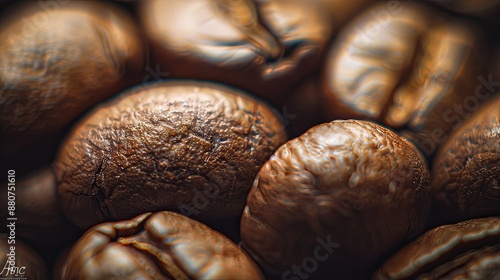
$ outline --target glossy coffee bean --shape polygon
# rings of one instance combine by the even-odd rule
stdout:
[[[333,27],[327,13],[317,3],[300,0],[278,0],[266,1],[240,0],[236,1],[222,0],[192,0],[188,1],[166,0],[141,1],[140,10],[142,25],[152,46],[153,54],[170,77],[201,79],[219,82],[239,87],[276,103],[280,103],[291,89],[317,67],[321,61],[321,56],[329,39]]]
[[[263,279],[262,275],[255,263],[235,244],[219,233],[200,223],[173,212],[160,212],[153,214],[144,214],[130,220],[98,225],[87,232],[72,248],[64,268],[64,279],[82,280],[87,279],[216,279]]]
[[[440,226],[427,232],[413,242],[402,249],[385,262],[381,268],[375,273],[373,279],[389,279],[393,280],[402,279],[497,279],[500,274],[500,218],[495,217],[470,220],[456,224]]]
[[[404,241],[422,232],[429,205],[428,173],[425,162],[415,147],[403,138],[376,124],[363,121],[347,120],[321,124],[281,146],[259,172],[249,195],[241,223],[242,244],[267,272],[288,279],[305,275],[314,279],[360,279],[370,274],[371,270],[385,255]]]
[[[456,18],[418,3],[400,2],[397,9],[392,9],[388,2],[380,2],[368,8],[349,23],[331,47],[323,73],[324,104],[329,118],[351,118],[375,120],[398,130],[411,140],[425,155],[430,157],[449,135],[452,127],[468,113],[464,103],[470,99],[479,104],[491,97],[483,91],[477,91],[480,73],[484,73],[487,49],[483,50],[483,42],[480,30],[471,22]]]

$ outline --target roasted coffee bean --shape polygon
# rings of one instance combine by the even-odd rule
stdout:
[[[0,22],[0,90],[0,145],[2,150],[16,149],[35,142],[39,137],[56,132],[80,115],[86,109],[128,86],[138,82],[145,67],[145,50],[138,31],[131,18],[123,11],[109,4],[92,1],[72,1],[58,4],[52,9],[47,9],[42,1],[27,1],[24,6],[10,10],[9,15]]]
[[[134,89],[115,100],[98,107],[76,125],[60,149],[57,161],[57,175],[62,206],[68,217],[83,228],[105,221],[127,219],[146,211],[175,210],[189,216],[212,218],[232,217],[241,215],[247,194],[258,171],[277,147],[286,141],[286,133],[280,119],[264,104],[236,90],[214,84],[192,81],[158,83],[153,85]]]
[[[500,95],[498,95],[460,126],[440,149],[435,158],[432,170],[431,190],[436,204],[435,214],[442,217],[441,223],[462,221],[466,219],[500,215]]]
[[[198,222],[172,212],[160,212],[153,214],[147,213],[130,220],[98,225],[87,232],[72,248],[64,268],[64,279],[80,280],[109,279],[245,279],[263,279],[261,272],[255,263],[235,244],[221,234]]]
[[[373,279],[389,279],[393,280],[400,279],[481,279],[499,279],[500,271],[500,218],[495,217],[470,220],[456,224],[440,226],[429,231],[388,259],[374,275]]]
[[[291,89],[318,66],[333,26],[325,11],[316,4],[302,0],[275,0],[269,1],[237,0],[192,0],[188,1],[166,0],[141,1],[140,13],[143,27],[151,43],[153,54],[170,77],[200,79],[221,82],[236,86],[275,102],[280,102]]]
[[[324,104],[330,118],[353,118],[375,120],[399,130],[407,137],[429,158],[449,135],[450,131],[456,123],[456,118],[462,120],[467,113],[463,103],[470,97],[479,103],[484,102],[490,96],[476,90],[478,83],[477,77],[486,70],[485,59],[486,52],[481,50],[483,42],[479,30],[473,23],[452,17],[420,4],[404,2],[399,3],[401,9],[391,10],[389,4],[382,2],[370,7],[347,25],[343,32],[333,44],[329,53],[323,74]]]
[[[259,172],[249,195],[241,223],[241,235],[244,248],[271,274],[281,274],[284,279],[307,276],[317,279],[358,279],[368,276],[385,255],[406,240],[422,232],[428,210],[429,200],[428,172],[424,160],[415,147],[403,138],[376,124],[363,121],[346,120],[327,123],[314,127],[301,136],[281,146]]]

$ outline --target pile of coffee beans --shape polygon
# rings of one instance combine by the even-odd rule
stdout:
[[[0,279],[72,280],[115,279],[262,279],[292,280],[336,279],[500,279],[500,17],[500,2],[495,0],[415,1],[391,0],[200,0],[80,1],[56,0],[16,1],[0,0],[0,159],[2,190],[0,196]]]

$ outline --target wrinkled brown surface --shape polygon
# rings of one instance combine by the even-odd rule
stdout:
[[[496,217],[478,219],[461,222],[457,224],[440,226],[427,232],[413,242],[402,249],[385,262],[383,266],[374,274],[374,279],[497,279],[500,274],[500,253],[498,245],[500,241],[500,218]]]
[[[33,143],[37,137],[55,132],[63,127],[91,106],[139,80],[145,64],[145,51],[136,27],[127,14],[111,5],[95,1],[58,3],[55,8],[47,10],[41,3],[33,2],[9,11],[0,23],[0,90],[0,144],[3,149],[19,148],[28,142]]]
[[[326,123],[312,128],[304,134],[280,147],[258,174],[248,198],[241,225],[242,244],[262,266],[275,273],[282,273],[294,265],[300,265],[305,258],[313,255],[313,250],[318,244],[317,238],[338,243],[339,247],[320,266],[324,273],[321,277],[355,278],[370,273],[369,268],[385,254],[405,239],[420,234],[428,208],[428,174],[424,161],[416,149],[407,141],[386,129],[369,122],[348,120]]]
[[[416,144],[426,156],[431,156],[439,145],[445,141],[451,128],[463,119],[464,101],[469,96],[474,97],[480,71],[485,67],[479,49],[482,43],[480,33],[473,23],[459,20],[416,3],[398,2],[394,8],[391,3],[382,2],[368,8],[351,22],[331,47],[323,75],[323,81],[325,104],[330,117],[370,119],[379,121],[394,128],[399,129]],[[475,101],[480,102],[486,100],[481,97]]]
[[[222,235],[200,223],[175,213],[169,212],[160,212],[153,214],[144,214],[128,221],[101,224],[88,231],[73,247],[65,267],[65,279],[79,280],[90,279],[218,279],[263,279],[258,267],[238,246]]]
[[[277,147],[286,141],[286,133],[278,117],[266,106],[240,92],[214,84],[186,81],[160,83],[147,87],[140,87],[126,93],[117,100],[104,104],[92,112],[74,128],[59,151],[56,173],[59,183],[59,192],[64,211],[72,221],[85,228],[99,222],[130,218],[146,211],[175,210],[189,216],[196,215],[213,218],[219,218],[239,215],[243,209],[245,198],[258,171]]]
[[[324,10],[312,2],[300,0],[283,0],[263,1],[241,0],[236,1],[222,0],[192,0],[188,1],[166,0],[141,1],[140,13],[143,27],[150,40],[154,54],[162,66],[173,77],[203,79],[225,83],[236,86],[265,97],[277,103],[287,91],[314,69],[320,62],[321,54],[330,36],[332,26]]]
[[[0,262],[1,266],[0,271],[0,277],[7,279],[13,279],[19,277],[23,277],[30,280],[43,280],[48,279],[46,269],[43,260],[38,256],[36,252],[23,243],[19,238],[15,238],[15,244],[9,244],[8,240],[9,235],[1,233],[0,236]],[[25,267],[21,270],[25,273],[16,275],[8,272],[6,267],[10,267],[6,263],[8,259],[7,254],[11,254],[10,246],[15,246],[15,267],[20,268]]]
[[[483,106],[477,113],[473,115],[456,130],[448,140],[440,149],[436,156],[433,165],[431,188],[437,206],[442,215],[454,222],[468,218],[500,215],[500,96],[496,96],[493,100]]]

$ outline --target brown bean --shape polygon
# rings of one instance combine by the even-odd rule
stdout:
[[[497,279],[500,271],[500,250],[498,246],[500,239],[500,218],[495,217],[470,220],[456,224],[440,226],[429,231],[402,249],[386,261],[380,269],[374,273],[374,279],[389,279],[393,280],[400,279]]]
[[[45,4],[41,2],[26,2],[24,6],[12,9],[7,18],[2,18],[0,25],[0,89],[0,145],[6,150],[21,147],[34,142],[40,137],[59,131],[87,109],[98,102],[137,82],[141,77],[146,62],[145,50],[138,31],[129,15],[110,4],[93,1],[71,1],[63,4],[59,3],[52,9],[46,9]]]
[[[130,220],[98,225],[87,232],[72,248],[64,269],[64,279],[81,280],[90,279],[187,279],[263,279],[260,271],[253,261],[236,245],[219,233],[200,223],[178,214],[170,212],[159,212],[154,214],[147,213]]]
[[[103,221],[126,219],[147,211],[174,210],[189,216],[212,218],[235,217],[242,212],[246,196],[259,169],[279,145],[286,141],[286,133],[278,117],[264,104],[239,91],[209,83],[188,81],[158,83],[147,87],[139,87],[108,103],[104,104],[92,112],[75,127],[61,147],[57,160],[57,171],[62,207],[71,220],[82,227],[87,227]]]
[[[354,118],[378,121],[398,130],[411,140],[429,158],[446,139],[452,129],[469,113],[464,107],[464,101],[473,96],[478,104],[488,99],[488,95],[475,98],[474,93],[479,82],[477,78],[486,68],[484,56],[488,51],[482,51],[482,34],[474,23],[446,15],[422,4],[405,2],[398,3],[399,9],[391,10],[388,2],[381,2],[369,7],[348,25],[333,44],[328,54],[323,74],[324,106],[330,118]]]
[[[441,217],[441,223],[462,221],[466,219],[500,215],[500,97],[498,94],[495,98],[481,108],[465,122],[452,134],[448,140],[440,149],[433,162],[431,187],[436,206],[435,213]]]
[[[242,246],[271,274],[282,274],[283,279],[305,278],[294,270],[294,266],[303,266],[302,273],[309,275],[315,273],[314,278],[322,279],[334,277],[340,279],[366,276],[377,261],[405,240],[422,232],[428,210],[429,198],[428,173],[424,160],[413,145],[389,130],[370,122],[349,120],[322,124],[312,128],[301,136],[281,146],[259,172],[249,195],[241,223]],[[325,249],[315,249],[327,243]],[[314,273],[314,262],[319,270]]]
[[[235,86],[264,97],[273,102],[281,102],[291,89],[317,67],[330,36],[332,25],[326,13],[317,4],[301,0],[287,0],[257,1],[241,0],[237,1],[219,0],[191,0],[187,2],[172,0],[141,1],[140,12],[142,24],[151,44],[154,57],[171,77],[201,79],[219,82]]]

